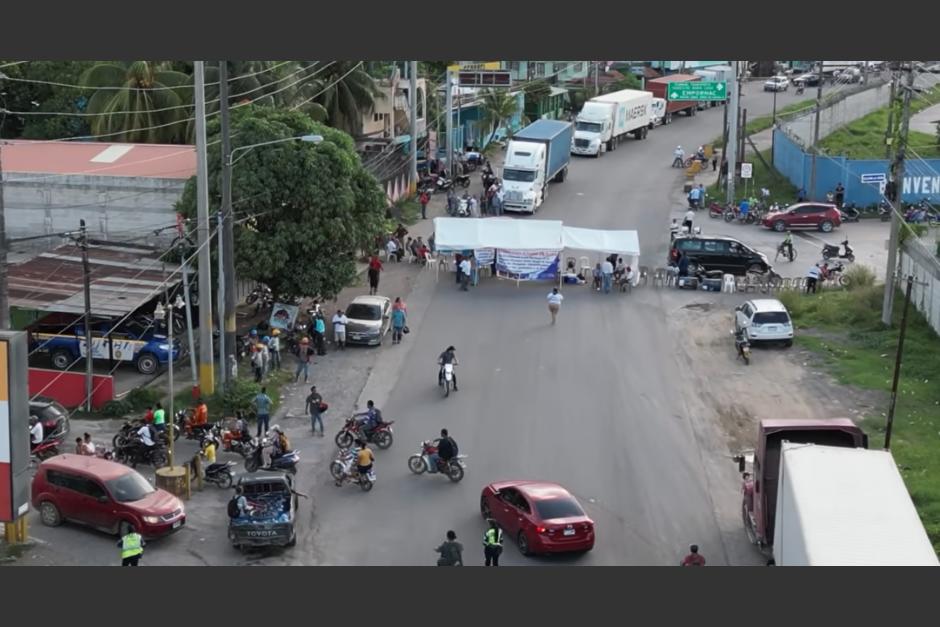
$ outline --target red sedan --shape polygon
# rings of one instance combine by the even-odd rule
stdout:
[[[516,539],[520,552],[524,555],[565,552],[588,551],[594,547],[595,539],[594,523],[586,514],[576,499],[563,487],[554,483],[531,481],[506,481],[489,484],[483,489],[480,502],[481,512],[485,519],[494,518],[507,536]]]

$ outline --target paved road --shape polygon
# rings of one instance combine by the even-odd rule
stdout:
[[[388,418],[396,419],[395,445],[377,456],[378,484],[368,495],[353,487],[333,488],[322,475],[315,480],[317,531],[291,559],[299,562],[312,551],[323,564],[434,564],[433,548],[451,527],[468,547],[468,564],[481,562],[479,539],[483,529],[478,506],[481,486],[498,479],[529,478],[559,481],[575,493],[599,526],[596,550],[582,557],[547,560],[522,558],[510,542],[503,561],[508,564],[673,564],[691,541],[700,543],[712,564],[754,562],[744,546],[723,541],[699,444],[678,390],[682,369],[671,347],[677,339],[666,330],[663,297],[652,291],[604,296],[582,288],[567,290],[558,325],[551,328],[544,300],[548,287],[486,281],[468,295],[456,291],[452,275],[443,275],[436,285],[430,278],[411,295],[410,307],[421,312],[414,332],[387,364],[377,363],[375,393],[392,389],[382,408]],[[566,183],[554,186],[538,218],[562,218],[569,224],[586,227],[638,229],[645,260],[664,257],[670,208],[676,203],[681,174],[668,166],[676,143],[691,148],[718,135],[723,115],[719,107],[655,130],[644,143],[631,141],[599,159],[574,159]],[[420,440],[434,436],[445,425],[469,456],[469,470],[463,483],[454,486],[440,476],[411,476],[405,462]],[[435,357],[447,343],[458,347],[460,391],[443,400],[435,383]],[[771,111],[772,97],[750,89],[746,100],[751,117]],[[725,504],[734,502],[735,483],[727,480],[721,487]],[[778,94],[778,108],[797,98]],[[720,518],[734,520],[734,512],[720,511]]]

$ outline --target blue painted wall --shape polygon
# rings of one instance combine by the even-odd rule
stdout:
[[[878,186],[861,183],[862,174],[888,174],[890,165],[887,160],[863,160],[817,155],[817,181],[815,197],[822,198],[840,182],[845,186],[845,201],[864,206],[878,203],[882,198]],[[901,199],[906,202],[915,202],[925,197],[932,203],[940,202],[940,159],[910,160],[905,163],[905,176]],[[809,190],[812,166],[812,156],[803,152],[801,148],[783,132],[774,130],[773,165],[796,186]]]

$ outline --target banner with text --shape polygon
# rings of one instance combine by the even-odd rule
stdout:
[[[555,250],[522,250],[501,249],[497,250],[497,271],[502,275],[512,279],[523,281],[557,279],[559,264],[559,252]]]
[[[483,266],[493,264],[495,257],[495,249],[491,248],[486,248],[484,249],[478,249],[474,250],[474,256],[477,262],[478,266]]]

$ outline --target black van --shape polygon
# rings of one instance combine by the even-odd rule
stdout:
[[[676,237],[672,244],[672,248],[676,249],[689,258],[690,266],[698,266],[707,271],[719,270],[724,273],[739,276],[743,276],[749,273],[765,273],[771,269],[771,265],[765,255],[752,249],[734,238],[719,236],[705,236],[683,235]],[[670,250],[670,258],[674,254]]]

